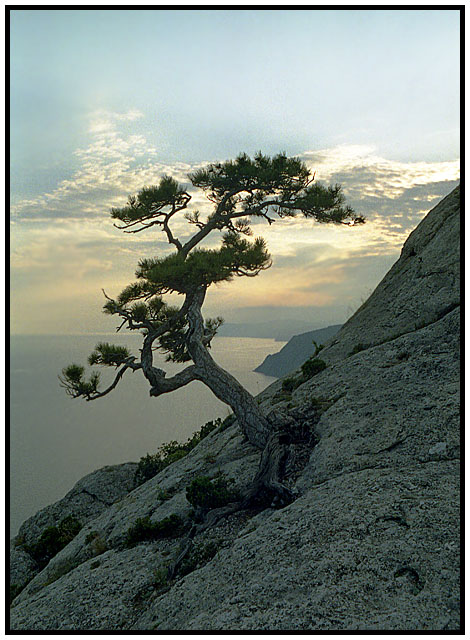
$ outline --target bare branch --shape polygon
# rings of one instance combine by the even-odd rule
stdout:
[[[150,390],[150,396],[155,397],[171,392],[184,386],[195,380],[203,380],[202,376],[198,368],[194,365],[190,365],[180,372],[169,378],[158,376],[155,378],[154,383]]]

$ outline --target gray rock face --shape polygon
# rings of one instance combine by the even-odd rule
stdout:
[[[186,518],[191,508],[185,498],[185,487],[196,475],[211,475],[221,468],[241,487],[249,483],[257,467],[260,453],[243,441],[236,424],[225,430],[214,431],[189,454],[100,513],[27,586],[12,603],[11,628],[15,630],[238,630],[322,631],[381,630],[449,631],[459,629],[459,385],[458,190],[438,205],[410,236],[399,260],[366,303],[323,351],[328,367],[293,391],[291,399],[278,399],[282,381],[277,381],[259,396],[264,410],[285,409],[289,403],[305,412],[322,407],[315,428],[318,442],[308,454],[306,465],[288,478],[301,496],[283,509],[234,514],[194,540],[197,549],[201,550],[191,572],[166,584],[160,572],[179,551],[178,539],[142,543],[129,550],[122,545],[127,529],[139,517],[149,515],[154,522],[174,512]],[[349,356],[365,335],[371,346]],[[209,555],[202,553],[211,543],[219,550]],[[171,498],[163,501],[161,489],[171,492]]]
[[[131,462],[118,465],[107,466],[89,474],[80,480],[65,497],[53,504],[46,507],[24,522],[15,538],[10,543],[10,584],[18,588],[29,582],[38,571],[37,565],[31,557],[25,550],[23,545],[30,545],[35,543],[46,528],[57,525],[60,521],[70,515],[74,516],[83,525],[95,518],[103,511],[132,490],[134,486],[134,475],[138,464]]]

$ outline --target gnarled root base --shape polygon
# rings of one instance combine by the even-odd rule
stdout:
[[[269,437],[261,456],[258,472],[248,490],[240,501],[230,503],[221,508],[213,509],[206,513],[202,523],[193,525],[183,544],[180,552],[174,563],[168,568],[168,579],[175,577],[182,562],[191,550],[193,537],[214,526],[222,519],[238,511],[254,507],[273,506],[280,507],[285,506],[297,498],[297,494],[281,483],[284,462],[287,456],[291,440],[287,430],[275,430]]]

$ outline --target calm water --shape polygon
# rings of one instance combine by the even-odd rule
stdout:
[[[139,335],[113,336],[12,336],[11,341],[11,441],[10,461],[11,487],[11,535],[15,535],[22,522],[41,508],[63,497],[81,477],[105,465],[138,460],[148,452],[154,452],[161,444],[170,440],[185,440],[204,423],[217,417],[226,417],[230,412],[228,407],[216,399],[202,383],[194,382],[182,389],[159,398],[149,398],[148,385],[140,372],[128,372],[116,389],[107,396],[92,402],[69,398],[59,384],[57,375],[64,366],[73,362],[84,364],[97,341],[107,341],[125,344],[138,356]],[[279,351],[284,343],[267,339],[219,337],[213,340],[212,354],[219,364],[228,370],[255,395],[270,384],[274,379],[252,371],[268,354]],[[163,362],[163,357],[155,354],[155,364],[161,363],[171,375],[183,366]],[[103,387],[114,377],[113,371],[102,370]]]

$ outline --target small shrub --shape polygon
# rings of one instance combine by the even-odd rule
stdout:
[[[326,365],[325,361],[315,357],[310,357],[307,361],[302,364],[301,369],[303,378],[303,382],[308,380],[319,373],[325,369],[327,365]]]
[[[184,457],[190,451],[196,447],[199,442],[215,429],[225,423],[219,417],[216,420],[207,422],[184,443],[179,443],[176,441],[171,441],[161,446],[155,454],[148,454],[140,459],[135,474],[135,484],[138,486],[149,480],[169,465]],[[229,420],[230,416],[225,420]]]
[[[182,562],[178,570],[179,575],[184,576],[190,573],[199,567],[203,566],[213,558],[221,547],[221,541],[211,541],[204,545],[194,545],[187,557]]]
[[[81,525],[76,518],[70,515],[63,519],[58,526],[52,526],[45,529],[37,542],[31,545],[25,545],[25,549],[42,569],[51,559],[60,551],[76,536],[81,529]]]
[[[170,499],[172,494],[167,490],[159,488],[157,494],[157,499],[163,501],[169,500]]]
[[[89,544],[99,535],[97,531],[90,531],[92,532],[88,533],[85,539],[85,544]]]
[[[228,485],[234,482],[233,478],[228,480],[224,474],[219,474],[213,478],[202,476],[195,478],[186,490],[186,499],[195,507],[200,507],[204,509],[211,509],[221,507],[237,499],[237,493]]]
[[[155,523],[151,521],[149,516],[137,519],[134,525],[129,528],[127,534],[125,542],[125,547],[132,547],[140,542],[180,536],[184,530],[184,522],[178,515],[174,514]]]
[[[288,392],[291,393],[299,386],[301,382],[300,379],[293,377],[288,377],[290,378],[285,378],[282,383],[282,391]]]
[[[141,485],[159,473],[164,467],[162,464],[161,456],[158,454],[148,454],[141,458],[138,464],[134,477],[136,485]]]
[[[315,353],[314,351],[313,357],[316,357],[320,351],[324,348],[324,345],[322,344],[317,344],[315,340],[312,340],[312,342],[315,348]]]
[[[162,567],[162,568],[155,570],[153,577],[153,586],[157,589],[159,589],[166,586],[168,582],[168,570],[166,567]]]
[[[355,355],[356,354],[368,348],[368,345],[362,344],[363,343],[357,343],[349,354],[349,356]]]

